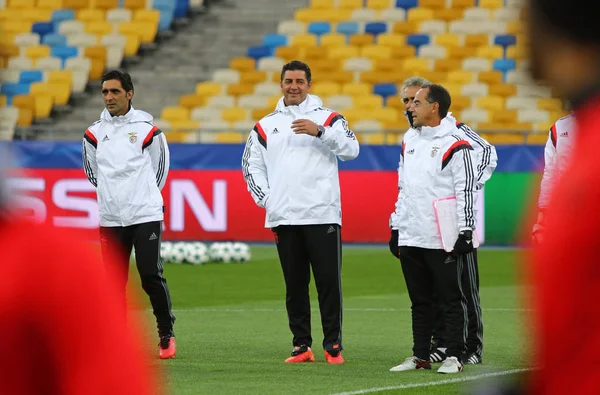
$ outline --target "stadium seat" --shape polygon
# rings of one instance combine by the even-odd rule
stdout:
[[[351,46],[341,46],[339,47],[335,47],[330,49],[329,54],[329,58],[333,60],[341,60],[346,59],[352,57],[359,57],[359,48]]]
[[[419,47],[423,45],[426,45],[430,43],[430,37],[429,35],[419,34],[412,34],[407,37],[406,42],[409,45],[413,46],[417,49],[417,53],[418,53]]]
[[[548,111],[536,109],[524,109],[522,110],[518,110],[518,114],[517,121],[520,123],[535,123],[550,122]]]
[[[355,83],[347,83],[342,85],[342,89],[341,93],[347,95],[354,97],[357,96],[370,95],[373,89],[372,85],[364,82],[359,82]]]
[[[155,25],[158,25],[160,18],[160,11],[155,9],[139,9],[134,11],[132,21],[138,21],[151,22]]]
[[[43,80],[44,76],[44,75],[43,71],[37,70],[23,70],[20,74],[19,83],[24,84],[30,84],[34,82],[39,82]]]
[[[215,142],[221,144],[238,144],[243,143],[245,139],[243,135],[241,133],[235,132],[219,132],[216,134],[216,138]]]
[[[58,26],[58,33],[66,36],[67,35],[74,34],[85,31],[85,26],[83,22],[74,20],[68,20],[61,22]]]
[[[205,106],[207,102],[207,97],[195,94],[188,94],[182,95],[179,99],[179,106],[184,107],[190,109],[197,107]]]
[[[491,63],[489,59],[476,57],[471,57],[463,59],[462,64],[462,69],[466,71],[478,72],[489,71],[491,70]]]
[[[73,75],[72,71],[68,70],[53,70],[46,73],[46,82],[51,83],[67,84],[71,87],[73,84]]]
[[[464,41],[464,45],[468,47],[485,47],[489,46],[490,42],[489,35],[485,34],[469,34],[465,36]]]
[[[389,47],[380,46],[374,45],[369,46],[365,46],[360,49],[360,56],[371,59],[390,59],[392,56],[392,49]]]
[[[266,46],[252,46],[248,48],[247,52],[247,56],[256,59],[254,60],[258,60],[261,58],[271,56],[272,52],[271,48],[270,48]]]
[[[464,12],[462,9],[452,8],[441,8],[434,10],[434,18],[437,20],[442,20],[448,23],[455,21],[462,20]]]
[[[481,97],[476,100],[477,107],[493,112],[503,110],[505,107],[505,98],[498,96],[489,96],[487,97]]]
[[[174,106],[166,107],[162,109],[160,118],[165,120],[172,121],[186,120],[190,119],[190,113],[189,109],[184,107]]]
[[[464,10],[464,14],[463,19],[469,21],[487,21],[491,19],[491,13],[489,9],[478,7],[471,7],[473,8],[468,8]]]
[[[21,70],[25,70],[30,69],[33,67],[33,62],[31,59],[23,57],[11,57],[8,61],[7,69]]]
[[[418,0],[396,0],[396,2],[395,7],[400,8],[402,8],[408,11],[409,9],[414,8],[418,6]]]
[[[333,95],[337,95],[341,93],[341,87],[338,83],[323,81],[325,82],[313,82],[311,92],[317,95],[325,97]]]
[[[56,58],[48,56],[47,57],[43,57],[39,58],[35,61],[35,67],[40,70],[48,71],[53,70],[58,70],[62,68],[62,63],[61,59]]]
[[[362,95],[353,97],[353,102],[355,107],[363,109],[378,109],[383,108],[384,102],[383,98],[378,95],[370,94],[368,95]]]
[[[457,8],[461,9],[475,7],[477,0],[452,0],[451,7],[453,8]]]
[[[536,131],[543,131],[536,133],[529,133],[526,138],[526,143],[529,145],[544,145],[548,139],[548,133],[547,131],[551,128],[545,128],[546,124],[542,123],[543,124],[537,124],[533,126]]]
[[[75,13],[73,10],[69,9],[59,9],[54,7],[56,6],[48,7],[48,8],[53,9],[51,20],[53,22],[56,24],[65,21],[70,20],[74,20],[75,18]],[[40,1],[38,1],[38,7],[42,7],[44,3],[40,3]]]
[[[238,107],[231,108],[226,108],[221,111],[221,118],[230,124],[241,121],[248,120],[250,115],[247,109]]]
[[[88,8],[84,9],[81,9],[76,12],[76,19],[85,22],[91,22],[104,21],[106,14],[104,10],[97,8]]]
[[[458,59],[436,59],[434,65],[434,70],[443,72],[452,71],[459,69],[460,69],[462,60]]]
[[[327,33],[331,32],[331,24],[328,22],[313,22],[308,24],[307,32],[316,36],[320,36]]]
[[[451,33],[444,33],[436,35],[435,34],[434,40],[435,44],[442,45],[446,47],[456,47],[461,45],[461,36],[457,34]]]
[[[384,33],[387,31],[387,24],[382,22],[370,22],[365,25],[365,33],[370,34],[374,36]]]
[[[138,53],[141,43],[141,42],[140,38],[136,35],[126,35],[126,44],[124,50],[124,56],[134,56]]]
[[[38,59],[43,58],[50,56],[50,54],[51,50],[49,46],[43,45],[38,45],[36,46],[30,46],[25,48],[24,55],[28,58],[33,59],[31,60],[35,63]]]
[[[343,9],[347,9],[352,10],[357,8],[361,8],[363,5],[363,0],[339,0],[338,3],[338,8]]]
[[[240,77],[241,81],[243,81],[247,83],[254,84],[266,81],[267,77],[267,73],[263,71],[255,71],[254,70],[250,71],[242,72]]]
[[[201,82],[196,85],[196,94],[200,96],[213,96],[218,95],[222,93],[223,89],[222,85],[217,83],[211,82]]]
[[[470,97],[460,96],[453,96],[451,99],[452,104],[451,105],[451,109],[456,112],[457,111],[461,111],[471,106],[471,99]]]
[[[366,7],[370,9],[384,9],[389,8],[393,5],[391,0],[367,0],[366,3]]]
[[[40,37],[38,34],[34,33],[21,33],[14,36],[14,42],[13,40],[14,45],[18,46],[19,47],[23,47],[36,46],[40,44]]]
[[[261,95],[249,94],[247,95],[243,95],[239,97],[237,101],[237,106],[241,108],[245,108],[251,110],[261,108],[265,108],[267,104],[267,97]],[[234,107],[233,105],[229,107]]]
[[[228,69],[218,69],[213,72],[212,77],[212,81],[222,84],[236,84],[240,83],[240,72],[236,70]]]
[[[493,69],[505,73],[509,71],[517,69],[516,68],[516,63],[514,59],[495,59],[493,63]]]
[[[306,33],[306,24],[302,22],[293,20],[283,20],[278,25],[277,33],[288,36],[292,36],[298,34],[302,34]]]
[[[494,44],[497,45],[501,46],[506,49],[507,47],[511,46],[516,45],[517,41],[515,35],[511,35],[503,34],[504,35],[499,35],[495,36],[494,40]]]
[[[226,91],[227,94],[233,96],[239,96],[253,93],[254,89],[254,87],[252,84],[244,83],[243,82],[239,84],[232,84],[227,86]]]
[[[426,21],[434,19],[434,10],[427,8],[416,7],[418,8],[411,8],[407,13],[407,21],[418,22]]]
[[[486,83],[491,85],[494,84],[502,84],[503,82],[503,75],[501,72],[495,71],[489,71],[485,72],[479,72],[478,77],[478,81]]]
[[[440,20],[430,20],[428,21],[424,21],[420,23],[418,29],[420,34],[426,34],[432,36],[446,33],[447,29],[447,22]]]
[[[388,9],[383,9],[379,12],[379,16],[378,20],[382,21],[387,23],[402,22],[406,20],[406,11],[401,8],[386,8]]]
[[[348,36],[351,35],[358,34],[360,29],[358,23],[354,22],[343,22],[337,24],[336,29],[337,32]]]
[[[373,21],[377,19],[377,12],[373,9],[360,8],[353,11],[352,10],[351,16],[351,20],[357,22],[363,23],[367,23]]]
[[[325,99],[325,103],[326,107],[338,109],[338,110],[343,112],[344,110],[353,107],[353,101],[352,96],[344,94],[340,94],[338,95],[332,95]]]
[[[112,23],[104,21],[90,21],[85,23],[85,31],[92,34],[101,35],[110,34],[114,32],[114,28]],[[124,22],[120,24],[119,23],[118,32],[124,34],[141,34],[137,31],[138,27],[130,27],[132,22]]]
[[[478,6],[484,8],[495,9],[504,7],[504,0],[479,0],[478,2]]]
[[[63,8],[63,0],[37,0],[36,7],[39,8],[55,10],[59,10],[59,9]]]
[[[257,66],[257,70],[262,71],[267,71],[267,72],[271,71],[279,73],[284,65],[283,59],[276,57],[263,57],[258,60]]]
[[[512,123],[513,124],[517,122],[518,112],[515,110],[499,110],[491,112],[491,122],[493,123],[508,124]]]
[[[280,34],[268,34],[263,37],[263,45],[267,47],[274,48],[287,45],[287,36]]]
[[[512,84],[497,83],[495,84],[489,84],[489,94],[495,96],[508,97],[513,96],[517,94],[517,89],[516,85]]]
[[[508,47],[506,53],[506,57],[518,60],[523,59],[528,59],[529,55],[528,52],[528,48],[525,47],[520,45],[515,45],[517,46],[512,46]]]
[[[306,23],[315,22],[321,20],[321,18],[322,12],[316,12],[313,10],[308,8],[304,8],[302,9],[296,9],[294,13],[294,19],[298,21]]]
[[[254,93],[258,95],[269,96],[280,96],[281,92],[280,84],[273,82],[265,82],[254,85]],[[280,79],[278,76],[278,80]]]
[[[323,46],[329,47],[334,46],[339,46],[346,45],[346,43],[347,37],[344,35],[340,33],[329,33],[322,35],[320,38],[320,45]]]
[[[481,122],[488,122],[489,118],[488,111],[480,108],[468,108],[461,111],[461,121],[470,124],[477,124]]]
[[[311,0],[310,3],[309,8],[317,10],[318,9],[329,9],[334,8],[334,1],[332,0]]]
[[[489,46],[485,45],[476,49],[476,53],[478,57],[486,58],[491,59],[500,59],[504,57],[504,49],[500,46],[495,45],[493,46]]]
[[[229,66],[232,69],[237,70],[241,72],[255,70],[256,66],[256,62],[255,59],[248,57],[236,57],[231,59]]]
[[[30,31],[38,34],[42,37],[47,34],[52,33],[54,30],[54,24],[51,22],[41,22],[37,23],[34,23],[31,27],[31,28],[23,31],[19,31],[19,32],[23,32]],[[24,29],[26,26],[27,28],[26,24],[23,24]]]
[[[41,39],[41,43],[46,46],[52,46],[50,47],[59,46],[65,46],[67,45],[67,41],[66,36],[65,36],[61,34],[50,33],[50,34],[43,35]]]
[[[560,111],[564,108],[560,99],[552,98],[540,98],[542,99],[538,99],[537,103],[539,109],[549,111]]]
[[[23,84],[15,82],[11,83],[3,83],[0,88],[0,93],[6,96],[7,100],[7,104],[10,106],[12,102],[12,97],[18,95],[22,95],[30,93],[30,84]]]
[[[107,11],[106,16],[106,22],[118,23],[123,22],[128,22],[132,20],[132,11],[126,8],[115,8]]]
[[[352,57],[344,60],[344,64],[343,66],[344,70],[349,71],[358,71],[356,72],[365,71],[369,71],[373,69],[373,64],[372,60],[364,57]]]
[[[83,34],[73,35],[67,36],[67,41],[66,45],[76,47],[84,47],[93,46],[97,45],[98,39],[96,35],[85,33],[81,33]]]
[[[370,34],[362,33],[360,34],[355,34],[351,36],[349,38],[347,43],[352,46],[356,46],[360,47],[368,45],[372,45],[374,42],[374,36]],[[382,35],[377,36],[381,38]]]
[[[432,59],[446,59],[447,55],[445,47],[437,45],[422,45],[419,50],[419,56],[423,58]]]
[[[462,96],[473,97],[473,98],[478,97],[483,97],[488,95],[488,91],[489,89],[487,84],[481,83],[470,83],[462,85],[461,94]]]

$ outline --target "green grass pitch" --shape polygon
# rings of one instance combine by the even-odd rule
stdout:
[[[458,382],[452,381],[494,373],[527,368],[525,316],[521,303],[521,289],[518,285],[518,256],[514,250],[480,250],[481,295],[485,329],[484,365],[466,367],[460,375],[441,375],[436,373],[437,363],[432,371],[388,372],[389,368],[411,355],[411,335],[410,304],[400,266],[384,247],[351,247],[344,248],[343,272],[345,365],[331,366],[325,363],[321,345],[322,337],[314,282],[310,282],[313,317],[313,350],[317,359],[315,363],[290,365],[283,363],[292,348],[285,310],[283,277],[274,247],[252,247],[252,262],[245,264],[165,265],[165,273],[171,292],[176,318],[177,356],[174,360],[154,362],[164,370],[168,393],[175,395],[208,394],[324,394],[352,393],[413,394],[463,394],[474,386],[482,384],[481,380]],[[131,292],[142,292],[134,268],[130,276]],[[147,312],[143,314],[150,328],[154,327],[153,316]],[[147,344],[155,352],[156,342],[152,336]],[[137,294],[145,302],[145,294]],[[504,379],[516,376],[509,373]]]

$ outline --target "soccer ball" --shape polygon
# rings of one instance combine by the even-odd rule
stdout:
[[[210,259],[215,262],[228,263],[232,261],[233,257],[233,244],[229,242],[214,242],[210,247],[209,251]]]
[[[208,256],[209,254],[209,259],[214,262],[220,262],[221,256],[222,244],[224,243],[216,242],[210,245],[209,251]]]
[[[238,263],[248,262],[251,258],[251,254],[249,245],[244,243],[237,242],[232,244],[232,257],[234,262],[240,262]]]
[[[171,262],[172,260],[173,243],[166,241],[161,243],[160,251],[160,255],[163,262]]]
[[[175,242],[177,243],[173,243],[172,249],[171,251],[170,262],[178,264],[183,263],[186,259],[187,252],[186,243],[182,242]]]
[[[194,265],[202,264],[208,262],[209,258],[208,254],[208,250],[205,244],[198,242],[191,242],[186,247],[186,256],[185,261],[190,264],[196,264]]]

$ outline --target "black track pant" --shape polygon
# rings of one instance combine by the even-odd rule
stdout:
[[[341,230],[338,224],[327,224],[325,225],[302,225],[280,226],[273,229],[286,286],[286,305],[290,329],[293,335],[293,346],[312,345],[311,326],[311,312],[309,294],[309,285],[312,267],[317,291],[324,337],[323,346],[325,350],[342,350],[342,300],[341,277]]]
[[[480,302],[479,287],[479,277],[477,251],[476,249],[474,252],[465,256],[462,279],[462,286],[463,292],[467,300],[468,314],[467,354],[477,353],[481,357],[483,353],[483,332],[482,311]],[[435,327],[433,338],[433,343],[435,347],[446,347],[445,342],[445,324],[442,310],[437,304],[436,308]]]
[[[160,257],[161,227],[162,222],[157,221],[122,227],[101,227],[100,230],[102,250],[105,255],[110,251],[119,258],[118,267],[120,286],[125,300],[126,294],[126,285],[128,277],[129,263],[132,247],[135,247],[135,255],[137,268],[140,275],[142,287],[149,297],[157,323],[159,336],[173,335],[173,326],[175,318],[172,312],[172,307],[170,295],[166,280],[163,276],[163,265]]]
[[[434,327],[434,309],[435,303],[434,294],[438,294],[438,299],[443,312],[446,325],[446,334],[447,354],[461,359],[465,348],[466,336],[467,312],[466,301],[462,291],[462,281],[463,259],[456,259],[450,254],[442,250],[438,250],[400,246],[400,260],[412,306],[413,352],[416,357],[425,360],[429,360],[430,345]]]

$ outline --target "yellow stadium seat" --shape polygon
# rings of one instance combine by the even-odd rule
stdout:
[[[402,65],[403,69],[408,71],[415,72],[425,71],[430,70],[430,66],[431,60],[417,57],[415,57],[405,59]]]
[[[484,46],[477,48],[476,55],[476,56],[491,59],[498,59],[503,58],[504,54],[504,52],[503,47],[502,47],[498,45],[494,45],[492,46]]]
[[[527,48],[523,46],[517,45],[515,46],[511,46],[507,48],[507,56],[508,58],[517,59],[527,59],[529,56],[528,51],[529,53],[528,48]]]
[[[26,8],[34,8],[35,6],[35,0],[8,0],[7,3],[8,8],[17,8],[21,9]]]
[[[437,9],[446,8],[446,0],[419,0],[418,3],[418,7],[434,9]]]
[[[517,93],[517,89],[516,85],[512,84],[507,84],[499,83],[497,84],[490,84],[489,87],[488,94],[491,96],[495,96],[506,97],[515,96]]]
[[[305,8],[301,9],[297,9],[294,13],[294,19],[301,22],[308,23],[318,21],[322,19],[322,13],[318,13],[313,10],[309,8]]]
[[[342,22],[350,20],[352,14],[352,10],[348,9],[333,9],[331,10],[326,10],[322,11],[321,15],[322,15],[320,20],[326,20],[335,23]]]
[[[348,44],[352,46],[359,46],[372,45],[374,41],[374,36],[370,34],[366,34],[365,33],[361,34],[356,34],[352,35],[349,39]],[[380,34],[379,37],[381,36]]]
[[[457,70],[461,69],[462,65],[460,60],[458,59],[436,59],[434,65],[434,70],[439,71],[445,71],[445,72]]]
[[[550,111],[548,115],[548,118],[555,121],[568,115],[568,112],[564,110],[559,110],[561,111]]]
[[[207,97],[196,94],[187,94],[179,97],[179,106],[184,107],[190,109],[197,107],[205,106],[207,102]]]
[[[497,111],[503,110],[505,107],[505,98],[498,96],[489,96],[485,97],[481,97],[476,100],[476,107],[487,110],[492,112]]]
[[[170,121],[170,126],[172,131],[173,130],[182,131],[189,135],[190,132],[193,132],[197,130],[200,126],[200,122],[189,119],[182,119],[178,120],[174,120]]]
[[[484,72],[479,72],[478,77],[478,81],[484,83],[489,84],[487,85],[502,84],[503,82],[503,75],[501,72],[497,71],[488,71]]]
[[[284,59],[284,61],[288,62],[295,59],[300,59],[304,58],[305,48],[299,47],[281,46],[276,48],[275,52],[275,56]]]
[[[550,111],[562,111],[563,107],[562,102],[560,99],[554,98],[543,98],[538,100],[537,104],[539,109]]]
[[[427,8],[415,7],[417,8],[409,8],[407,15],[407,20],[410,22],[419,22],[426,21],[434,19],[434,10]]]
[[[124,7],[125,8],[134,10],[135,9],[145,9],[146,7],[146,0],[124,0],[123,8]]]
[[[365,57],[371,59],[390,59],[392,56],[392,48],[388,47],[375,45],[361,47],[360,54],[361,57]]]
[[[507,23],[506,30],[507,34],[520,35],[522,35],[525,31],[524,27],[522,22],[518,20],[512,20],[514,21],[510,21]]]
[[[320,74],[327,74],[333,72],[341,71],[340,68],[341,64],[336,62],[332,62],[327,59],[314,59],[316,60],[311,60],[310,65],[313,75]]]
[[[451,7],[455,9],[466,8],[470,8],[475,7],[476,3],[476,0],[452,0],[452,2]]]
[[[398,59],[376,59],[373,63],[373,70],[387,72],[397,70],[398,66]]]
[[[398,47],[407,46],[406,39],[405,35],[399,34],[389,33],[385,33],[377,36],[377,45],[381,46],[392,47]]]
[[[254,84],[266,81],[267,77],[267,73],[263,71],[246,71],[241,73],[240,80],[244,82],[245,83]]]
[[[249,57],[236,57],[231,60],[229,64],[229,68],[242,72],[247,71],[255,70],[256,66],[256,63],[254,59]]]
[[[132,21],[130,22],[122,22],[119,26],[119,32],[123,34],[137,34],[140,38],[141,44],[146,44],[154,42],[156,35],[158,31],[158,24],[153,22],[147,21]],[[123,27],[124,31],[120,28],[124,25],[129,25],[128,27],[124,28]]]
[[[63,1],[61,0],[37,0],[36,8],[40,8],[54,10],[63,8]]]
[[[440,82],[441,85],[445,87],[446,90],[450,93],[451,97],[457,96],[461,96],[462,94],[462,84],[457,83],[453,83],[446,81],[442,82]]]
[[[358,133],[357,136],[359,143],[362,143],[372,145],[383,145],[385,142],[385,137],[384,133]]]
[[[34,119],[46,119],[50,117],[54,101],[54,99],[51,95],[47,94],[35,94],[33,95],[35,102]]]
[[[543,133],[531,133],[527,134],[526,143],[532,145],[545,145],[548,139],[548,135],[547,131],[549,128],[547,129],[539,129],[539,131],[543,131]],[[536,124],[535,128],[536,130],[538,126]]]
[[[73,74],[71,70],[53,70],[47,72],[47,83],[57,83],[66,84],[72,88],[73,84]]]
[[[392,71],[385,72],[379,71],[367,71],[365,72],[361,72],[359,81],[365,83],[372,84],[388,82],[395,82],[396,74]]]
[[[27,9],[22,11],[20,18],[22,20],[29,21],[34,23],[39,22],[50,22],[52,14],[52,10],[46,9]]]
[[[399,118],[398,111],[392,108],[382,108],[378,109],[373,109],[368,111],[372,114],[371,117],[378,121],[383,123],[392,122],[397,122]]]
[[[462,19],[464,14],[464,10],[455,8],[440,8],[434,10],[434,18],[438,20],[442,20],[448,22]]]
[[[447,78],[448,72],[442,71],[422,71],[418,74],[422,77],[430,81],[434,82],[445,81]]]
[[[185,107],[173,106],[169,106],[162,109],[160,118],[166,120],[171,121],[186,120],[190,119],[190,109]]]
[[[491,144],[522,144],[525,140],[523,134],[515,132],[516,133],[486,133],[486,140]],[[478,123],[478,129],[484,131],[509,131],[513,130],[514,125],[510,124],[498,123]]]
[[[321,36],[320,41],[320,45],[323,46],[339,46],[346,45],[346,36],[342,34],[338,33],[328,33]]]
[[[76,12],[76,19],[82,21],[86,22],[90,22],[105,21],[105,11],[101,9],[93,8],[87,8],[85,9],[81,9]]]
[[[500,8],[504,7],[504,0],[479,0],[479,2],[478,6],[482,8],[486,8],[493,9]]]
[[[231,108],[226,108],[221,111],[221,118],[225,121],[232,123],[247,120],[249,115],[247,109],[236,107]]]
[[[383,108],[383,101],[382,96],[370,94],[362,95],[353,97],[353,105],[356,107],[366,109],[378,109]]]
[[[236,144],[243,143],[245,139],[245,137],[242,133],[236,132],[230,132],[224,131],[226,132],[218,132],[216,135],[216,143],[225,144]]]
[[[207,97],[219,95],[221,94],[223,90],[222,85],[214,82],[201,82],[196,85],[196,94],[201,96],[205,96]]]
[[[254,86],[253,84],[245,83],[239,83],[241,84],[236,84],[228,85],[226,91],[228,95],[237,97],[243,95],[250,94],[254,92]]]
[[[367,0],[366,5],[367,8],[374,9],[383,9],[390,8],[391,4],[390,0]]]
[[[451,99],[451,106],[450,110],[455,114],[455,118],[459,119],[456,115],[456,112],[471,107],[471,98],[463,96],[452,96]]]
[[[70,9],[78,10],[79,9],[90,8],[90,5],[91,1],[89,0],[63,0],[63,8]]]
[[[359,56],[359,47],[349,46],[342,46],[338,47],[330,48],[329,54],[329,58],[333,60],[342,60],[351,57],[355,57]]]
[[[350,71],[336,71],[325,74],[320,72],[319,79],[325,81],[331,81],[340,84],[346,83],[349,81],[353,81],[354,77],[354,73]]]
[[[316,36],[312,34],[299,34],[294,36],[293,35],[291,42],[288,46],[295,47],[309,47],[316,46],[317,44],[317,36]]]
[[[494,110],[496,111],[491,111],[491,118],[493,123],[516,123],[517,121],[517,111],[515,110]]]
[[[399,96],[391,96],[387,98],[386,103],[386,107],[394,108],[398,111],[403,111],[405,110],[405,106],[402,100]]]
[[[106,10],[119,7],[119,1],[117,0],[94,0],[94,4],[95,8]]]
[[[0,95],[0,108],[3,108],[7,106],[7,99],[5,95]]]
[[[160,18],[160,11],[155,9],[139,9],[141,10],[136,10],[133,15],[133,20],[138,21],[144,21],[151,22],[157,25],[158,25]]]
[[[324,97],[338,94],[341,92],[341,88],[340,84],[334,82],[330,82],[324,79],[323,82],[319,82],[317,83],[313,82],[311,92],[317,95],[324,96]]]
[[[355,97],[358,96],[362,96],[369,95],[373,93],[373,86],[364,82],[350,82],[342,85],[342,94],[351,96]]]
[[[334,8],[334,0],[311,0],[310,3],[310,8],[313,9],[329,9]]]
[[[35,98],[31,95],[15,95],[12,100],[12,106],[19,108],[20,110],[25,109],[30,111],[32,117],[35,110]],[[19,125],[22,126],[27,126],[31,124],[31,122],[27,125]]]
[[[405,46],[393,47],[392,50],[392,58],[395,59],[404,59],[414,57],[416,54],[416,50],[414,46],[406,45]]]
[[[37,59],[50,56],[51,50],[49,46],[45,45],[37,45],[39,46],[34,46],[26,47],[25,50],[25,56],[29,58],[34,60],[34,62],[38,60]]]
[[[329,48],[324,46],[317,46],[313,47],[309,47],[305,48],[304,57],[306,60],[312,62],[313,60],[326,59],[328,58],[329,50]]]
[[[343,9],[353,10],[358,8],[362,8],[363,4],[363,0],[339,0],[338,7],[338,8]]]
[[[418,30],[419,25],[417,22],[413,21],[407,21],[405,22],[398,22],[394,23],[393,28],[393,33],[400,34],[404,34],[404,35],[416,33]]]
[[[0,25],[0,35],[11,34],[15,35],[21,33],[30,33],[33,24],[31,21],[15,20],[3,20]]]
[[[477,48],[471,47],[448,47],[447,50],[447,58],[454,59],[459,59],[461,60],[468,57],[472,57],[476,56],[477,50]]]
[[[253,109],[251,113],[252,119],[259,120],[274,111],[275,106],[268,106],[268,107],[256,109]]]
[[[490,40],[488,35],[486,34],[469,34],[465,36],[465,40],[464,45],[468,47],[480,47],[487,46],[490,44]]]
[[[109,34],[113,32],[113,24],[105,21],[90,21],[85,24],[85,32],[98,35],[105,35]],[[119,32],[122,33],[124,32]]]
[[[32,125],[33,121],[33,111],[30,109],[24,108],[20,108],[19,111],[19,115],[17,121],[17,126],[22,127],[29,127]]]
[[[43,94],[52,96],[55,105],[62,106],[67,104],[70,97],[70,87],[68,84],[56,83],[51,83],[37,82],[30,85],[30,94],[32,95]]]
[[[450,33],[444,33],[436,35],[434,39],[436,44],[446,47],[456,47],[461,45],[461,38],[458,34]]]
[[[126,44],[124,50],[124,56],[134,56],[138,53],[141,43],[140,38],[136,35],[126,35]]]
[[[91,46],[84,49],[84,56],[91,60],[90,81],[99,80],[104,72],[105,68],[106,61],[107,55],[107,48],[103,46]]]

